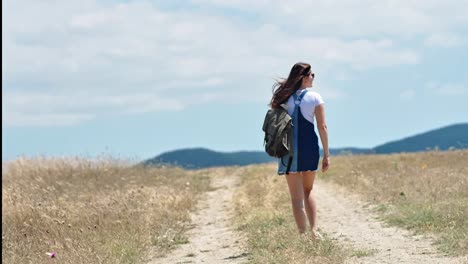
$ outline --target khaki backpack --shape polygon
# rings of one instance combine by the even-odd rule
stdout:
[[[288,163],[286,166],[286,174],[288,174],[291,166],[294,153],[293,128],[292,117],[288,113],[288,108],[286,104],[281,104],[281,107],[277,109],[273,108],[268,110],[265,117],[263,125],[263,131],[265,132],[264,143],[265,151],[272,157],[280,158],[286,155],[289,155]],[[296,111],[306,91],[304,90],[295,101],[295,107],[294,111]]]

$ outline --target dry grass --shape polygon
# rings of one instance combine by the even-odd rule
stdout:
[[[389,224],[401,226],[417,232],[437,236],[440,249],[454,255],[460,255],[468,253],[468,151],[448,151],[405,154],[385,155],[332,156],[332,166],[328,172],[319,174],[318,179],[333,182],[369,201]],[[246,166],[241,186],[235,197],[238,227],[247,234],[251,263],[341,263],[349,257],[373,255],[371,251],[360,251],[342,248],[327,238],[323,242],[315,244],[301,239],[297,234],[291,210],[289,195],[284,177],[279,177],[275,175],[276,164]]]
[[[143,263],[152,255],[163,255],[176,244],[186,243],[188,239],[184,236],[189,218],[189,211],[193,209],[199,194],[208,188],[209,177],[202,171],[190,172],[175,168],[152,168],[134,167],[111,159],[95,161],[89,161],[78,158],[68,159],[20,159],[2,166],[2,263],[47,263],[51,261],[45,252],[57,252],[57,259],[62,263]]]
[[[50,261],[45,252],[57,252],[57,259],[62,263],[144,263],[150,256],[150,251],[155,255],[163,255],[176,245],[188,242],[184,234],[188,227],[189,211],[194,209],[199,194],[209,188],[210,170],[186,171],[175,168],[151,168],[135,167],[110,159],[91,161],[76,159],[19,159],[2,167],[2,260],[6,263],[45,263]],[[436,234],[441,249],[454,254],[462,254],[468,250],[468,151],[449,151],[411,154],[384,155],[344,156],[333,157],[331,170],[325,174],[320,173],[319,179],[335,182],[360,195],[374,204],[384,220],[419,232]],[[236,221],[240,229],[248,235],[249,258],[251,263],[341,263],[352,255],[368,255],[370,252],[354,252],[342,248],[327,238],[323,242],[315,243],[298,236],[292,215],[289,196],[284,178],[276,176],[272,164],[246,167],[241,179],[242,183],[235,195]]]
[[[289,195],[284,177],[278,177],[270,164],[246,167],[242,180],[241,186],[235,194],[236,221],[239,229],[247,234],[247,246],[250,252],[249,257],[250,263],[342,263],[351,252],[342,248],[326,237],[323,241],[315,243],[308,239],[299,235],[296,228],[292,214]]]
[[[456,255],[466,254],[468,250],[468,151],[448,151],[444,152],[433,152],[387,155],[338,156],[332,158],[332,166],[327,174],[319,174],[321,178],[341,185],[352,191],[361,195],[366,199],[376,205],[384,220],[391,224],[401,226],[420,233],[435,234],[438,238],[438,244],[441,250]]]

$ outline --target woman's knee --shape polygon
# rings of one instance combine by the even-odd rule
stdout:
[[[313,184],[312,186],[304,187],[304,189],[303,189],[305,197],[308,197],[312,191],[313,189]]]
[[[304,201],[302,197],[298,198],[300,197],[293,197],[295,198],[291,198],[292,205],[294,209],[299,209],[299,210],[304,208]]]

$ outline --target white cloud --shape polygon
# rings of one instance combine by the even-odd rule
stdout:
[[[425,46],[440,47],[445,47],[447,48],[459,46],[464,44],[465,42],[462,37],[452,33],[443,33],[441,34],[433,34],[426,38],[424,42]]]
[[[150,1],[136,1],[114,4],[91,0],[58,2],[46,1],[5,1],[3,31],[3,81],[6,91],[15,90],[5,94],[7,103],[23,98],[31,103],[12,103],[5,118],[25,121],[6,125],[25,123],[43,111],[42,118],[51,117],[52,123],[61,123],[59,115],[63,113],[74,115],[77,123],[119,109],[118,113],[133,113],[184,109],[196,101],[205,102],[212,100],[250,100],[245,94],[264,95],[274,74],[287,72],[295,61],[308,61],[323,71],[333,71],[345,68],[349,71],[361,71],[375,67],[389,67],[402,64],[418,64],[421,60],[419,51],[400,46],[398,39],[421,33],[434,43],[436,34],[442,34],[450,28],[468,24],[462,10],[467,10],[466,5],[461,6],[455,1],[332,1],[214,1],[191,1],[204,7],[199,9],[172,11],[160,8]],[[223,8],[233,8],[247,14],[245,20],[222,14]],[[254,87],[244,84],[253,82],[263,83]],[[256,22],[249,21],[252,14],[257,18]],[[41,110],[45,102],[50,108]],[[329,96],[336,99],[337,92]]]
[[[47,95],[31,92],[15,92],[13,93],[5,93],[3,97],[2,108],[2,124],[9,126],[66,126],[73,125],[99,117],[99,115],[108,115],[112,114],[116,115],[162,111],[178,111],[184,109],[186,104],[177,99],[173,99],[154,94],[132,94],[110,95],[102,95],[79,93],[56,95]]]
[[[400,94],[400,99],[404,101],[408,101],[414,98],[416,94],[416,93],[414,89],[409,89],[402,91]]]
[[[210,78],[206,80],[200,85],[205,86],[219,86],[224,84],[225,82],[223,78]]]
[[[457,0],[440,1],[436,0],[429,1],[419,0],[384,0],[380,1],[368,0],[328,0],[316,1],[296,0],[284,1],[280,0],[260,1],[243,1],[191,0],[198,5],[206,4],[214,6],[228,7],[255,14],[273,21],[277,20],[285,21],[283,25],[291,26],[296,31],[318,33],[322,35],[332,36],[336,35],[358,37],[373,35],[410,36],[416,34],[428,34],[436,32],[444,32],[450,29],[459,28],[467,29],[468,19],[465,14],[468,13],[468,3]]]
[[[94,116],[90,114],[74,113],[53,113],[45,114],[41,113],[29,114],[15,112],[13,113],[8,113],[8,115],[2,118],[2,125],[12,127],[34,126],[35,127],[66,126],[70,126],[77,125],[85,121],[88,121],[94,119]]]
[[[468,93],[468,90],[466,85],[449,83],[445,84],[429,83],[427,87],[432,90],[435,94],[443,96],[460,96]]]

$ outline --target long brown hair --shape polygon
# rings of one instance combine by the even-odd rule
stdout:
[[[270,104],[271,108],[279,108],[281,104],[285,102],[291,95],[301,87],[302,83],[302,79],[310,73],[311,67],[308,63],[297,62],[292,68],[288,77],[286,78],[281,78],[280,80],[276,80],[276,83],[272,86],[273,91],[273,95]]]

